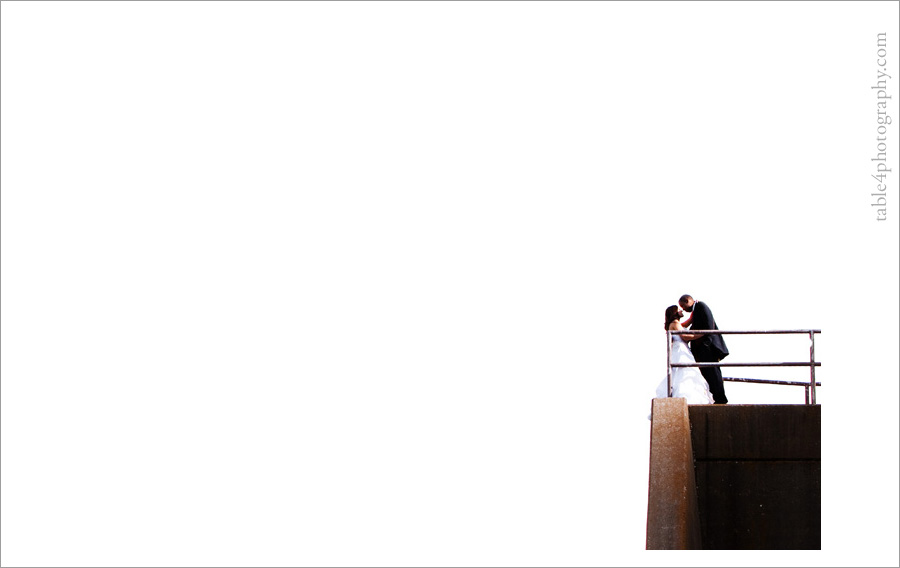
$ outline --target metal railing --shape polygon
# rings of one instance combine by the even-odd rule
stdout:
[[[815,387],[822,384],[815,381],[815,368],[822,364],[815,361],[815,334],[821,333],[821,330],[811,329],[801,330],[742,331],[702,330],[667,330],[667,381],[668,397],[672,397],[673,393],[672,378],[672,367],[679,367],[797,367],[808,366],[810,370],[810,382],[785,381],[723,377],[723,380],[738,382],[744,382],[801,386],[805,386],[806,396],[806,404],[815,404]],[[733,363],[711,362],[679,363],[671,363],[673,335],[681,335],[683,334],[808,334],[810,338],[810,362],[780,362],[758,363]]]

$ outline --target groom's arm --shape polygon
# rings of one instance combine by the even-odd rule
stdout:
[[[680,337],[685,341],[692,341],[702,337],[702,334],[680,334]],[[676,322],[675,329],[677,331],[681,331],[685,330],[681,324]]]

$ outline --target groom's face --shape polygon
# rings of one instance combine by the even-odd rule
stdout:
[[[694,301],[693,299],[689,299],[684,302],[680,302],[680,306],[686,311],[690,313],[691,312],[692,312]]]

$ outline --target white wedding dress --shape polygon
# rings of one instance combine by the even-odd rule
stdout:
[[[698,367],[672,367],[672,375],[673,397],[687,398],[687,404],[713,404],[714,400],[710,392],[708,384],[700,372]],[[696,363],[695,359],[689,348],[688,344],[679,336],[675,335],[673,339],[671,358],[672,363]],[[656,398],[667,398],[667,378],[663,379],[657,390]]]

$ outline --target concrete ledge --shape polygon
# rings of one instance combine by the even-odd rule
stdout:
[[[649,494],[646,549],[701,549],[701,531],[691,441],[690,420],[686,398],[657,398],[652,400],[652,413]]]

